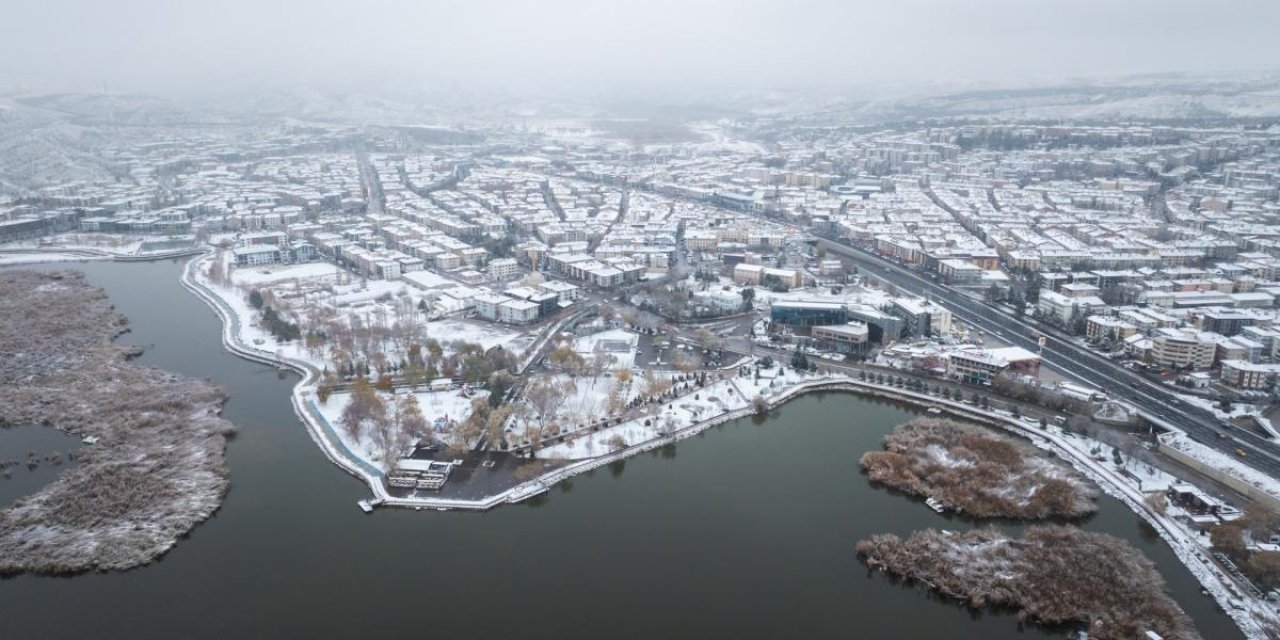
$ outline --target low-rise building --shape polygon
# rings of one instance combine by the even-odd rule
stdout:
[[[803,274],[797,270],[773,268],[750,264],[739,264],[734,267],[733,276],[734,282],[738,284],[761,285],[768,285],[775,281],[788,288],[799,287],[803,285]]]
[[[820,349],[846,354],[858,354],[865,353],[869,340],[869,328],[867,324],[860,322],[849,322],[844,324],[817,326],[812,327],[811,334],[815,345]]]
[[[1257,364],[1242,360],[1222,360],[1220,380],[1223,384],[1239,389],[1265,389],[1274,386],[1277,373],[1280,373],[1280,364]]]

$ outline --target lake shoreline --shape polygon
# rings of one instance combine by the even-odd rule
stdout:
[[[726,412],[678,429],[672,433],[596,457],[573,462],[482,500],[463,500],[436,498],[402,498],[389,495],[378,470],[361,465],[362,461],[345,454],[331,425],[324,424],[318,410],[308,411],[307,402],[315,403],[315,384],[320,374],[312,365],[257,349],[236,339],[234,327],[249,318],[240,318],[215,292],[199,281],[199,256],[184,265],[180,278],[182,286],[202,300],[221,319],[223,345],[228,351],[249,360],[294,371],[303,376],[290,394],[293,411],[330,461],[354,477],[363,480],[374,495],[366,504],[420,510],[452,511],[486,511],[502,505],[516,504],[546,493],[557,483],[684,440],[721,424],[757,414],[753,407]],[[1015,417],[998,414],[960,401],[929,396],[921,393],[829,373],[779,390],[767,400],[767,411],[773,412],[792,400],[812,393],[839,392],[906,403],[918,408],[935,407],[955,417],[999,428],[1029,439],[1033,446],[1053,452],[1152,526],[1204,588],[1248,637],[1262,637],[1260,623],[1244,611],[1233,608],[1229,576],[1204,565],[1195,541],[1170,520],[1152,512],[1114,472],[1076,452],[1053,433],[1036,430]]]
[[[219,415],[227,395],[215,385],[129,361],[130,348],[113,343],[129,326],[102,289],[89,284],[82,271],[42,272],[8,269],[0,273],[0,283],[6,291],[0,312],[0,349],[10,354],[0,376],[9,389],[0,400],[0,420],[7,424],[38,424],[74,435],[85,440],[76,464],[36,491],[0,511],[0,574],[72,574],[90,571],[125,570],[148,564],[168,552],[179,540],[217,511],[231,484],[225,458],[226,442],[236,429]]]

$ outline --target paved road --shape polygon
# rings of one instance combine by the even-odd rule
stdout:
[[[361,182],[366,194],[367,214],[383,214],[383,193],[376,169],[371,161],[367,152],[362,150],[357,152],[356,156],[358,164]]]
[[[1041,353],[1044,362],[1066,376],[1091,386],[1104,388],[1111,397],[1128,401],[1158,423],[1163,422],[1184,431],[1194,440],[1230,455],[1235,455],[1238,449],[1246,452],[1245,464],[1280,479],[1280,458],[1276,444],[1261,436],[1242,430],[1235,430],[1226,438],[1217,437],[1223,428],[1210,412],[1185,402],[1174,394],[1109,360],[1064,339],[1055,331],[1011,316],[1000,310],[926,278],[907,268],[864,249],[820,237],[818,243],[831,251],[843,256],[903,290],[931,297],[949,308],[955,317],[1011,343],[1034,351],[1040,349],[1032,335],[1044,334],[1047,341]],[[708,198],[674,197],[678,199],[718,206]],[[803,233],[808,231],[770,218],[771,223],[782,224]],[[651,185],[636,183],[629,187],[651,191]]]
[[[1013,344],[1035,351],[1039,348],[1033,335],[1044,335],[1047,340],[1041,355],[1045,363],[1069,377],[1091,386],[1103,388],[1111,397],[1127,401],[1154,418],[1177,427],[1199,442],[1231,455],[1238,449],[1246,451],[1245,463],[1274,477],[1280,478],[1280,456],[1274,443],[1260,436],[1238,429],[1227,438],[1217,437],[1222,427],[1210,412],[1187,403],[1172,393],[1111,361],[1065,339],[1052,329],[1017,318],[955,290],[923,277],[908,268],[863,249],[820,237],[817,242],[829,251],[846,257],[864,269],[904,290],[927,296],[945,305],[956,318]]]

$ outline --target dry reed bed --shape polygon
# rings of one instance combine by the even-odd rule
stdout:
[[[939,418],[917,418],[897,428],[885,438],[885,451],[865,453],[859,462],[871,480],[922,497],[931,497],[946,508],[980,518],[997,517],[1032,519],[1083,517],[1096,511],[1097,490],[1080,473],[1064,464],[1056,462],[1030,444],[988,429]]]
[[[1191,621],[1167,593],[1164,581],[1149,559],[1122,539],[1065,526],[1047,525],[1031,527],[1020,539],[990,528],[960,533],[935,530],[918,531],[905,540],[891,534],[880,534],[858,543],[858,553],[869,565],[925,584],[945,594],[967,601],[971,607],[1006,606],[1017,609],[1019,618],[1048,624],[1081,623],[1092,639],[1117,640],[1143,637],[1144,632],[1151,629],[1167,640],[1187,640],[1199,637]]]
[[[101,289],[91,286],[80,272],[41,273],[26,271],[0,271],[0,388],[0,425],[42,424],[100,440],[83,448],[76,467],[65,470],[57,480],[0,512],[0,573],[57,573],[126,569],[150,562],[167,551],[182,536],[217,510],[230,485],[223,451],[235,427],[218,415],[226,396],[215,385],[125,361],[126,348],[110,342],[125,329],[126,319],[115,311]]]

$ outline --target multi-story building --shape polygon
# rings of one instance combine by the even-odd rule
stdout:
[[[1138,328],[1132,324],[1118,318],[1110,316],[1091,315],[1086,320],[1086,335],[1091,340],[1097,341],[1106,339],[1119,342],[1138,332]]]
[[[1152,361],[1160,365],[1172,368],[1208,369],[1213,365],[1218,343],[1212,338],[1216,335],[1176,329],[1159,329],[1152,337],[1152,348],[1150,354]]]
[[[538,285],[539,290],[548,293],[556,294],[561,304],[568,304],[578,299],[580,289],[575,285],[560,281],[547,281]]]
[[[901,337],[903,330],[903,322],[901,318],[887,313],[868,305],[850,305],[845,308],[848,320],[855,320],[867,324],[869,331],[869,340],[874,343],[885,344],[896,341]]]
[[[850,323],[812,327],[811,336],[815,344],[818,348],[845,354],[860,354],[865,352],[868,344],[869,336],[869,328],[867,324],[859,322],[848,322]]]
[[[799,287],[803,285],[803,274],[797,270],[773,268],[752,264],[739,264],[734,267],[733,276],[734,282],[738,284],[761,285],[769,284],[776,278],[778,282],[789,288]]]
[[[279,263],[281,259],[281,251],[278,246],[266,244],[237,247],[231,251],[238,266],[256,266]]]
[[[540,305],[534,302],[524,300],[508,299],[498,305],[498,321],[507,324],[530,324],[538,320],[540,309]]]
[[[1239,389],[1265,389],[1274,385],[1277,374],[1280,373],[1280,365],[1274,364],[1257,364],[1241,360],[1224,360],[1221,364],[1221,374],[1220,379],[1222,383]]]
[[[496,280],[505,280],[516,276],[519,272],[517,261],[511,258],[501,258],[490,261],[487,266],[487,270],[490,277]]]
[[[923,337],[935,335],[945,335],[951,331],[952,319],[951,313],[943,307],[925,300],[906,298],[896,298],[889,310],[890,314],[902,319],[904,330],[911,335],[917,337]]]
[[[781,301],[772,303],[770,316],[772,324],[798,328],[805,328],[823,325],[837,325],[847,322],[847,316],[845,308],[842,304],[825,302],[795,301]]]
[[[958,287],[977,286],[981,284],[983,270],[978,266],[968,261],[954,258],[940,261],[938,268],[939,273],[945,281]]]
[[[1006,371],[1029,373],[1034,373],[1039,368],[1040,356],[1019,347],[1005,347],[994,349],[964,349],[947,354],[947,373],[950,377],[972,383],[989,383],[998,375]]]
[[[993,355],[989,351],[980,349],[958,351],[947,354],[947,375],[952,378],[972,383],[978,383],[989,382],[1006,369],[1009,363]]]

